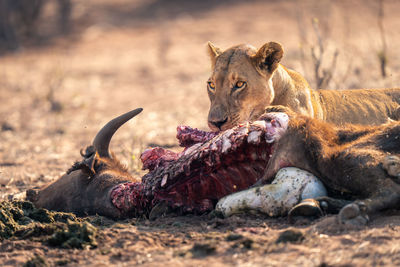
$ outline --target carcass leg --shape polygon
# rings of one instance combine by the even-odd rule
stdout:
[[[221,199],[216,206],[216,211],[221,212],[223,216],[227,217],[236,214],[246,212],[258,212],[266,214],[269,216],[283,216],[287,214],[290,209],[304,199],[314,198],[328,195],[323,185],[315,176],[308,172],[294,167],[280,169],[277,174],[274,180],[271,184],[255,187],[232,194]]]
[[[345,206],[339,213],[339,222],[343,224],[356,225],[364,225],[370,220],[368,215],[381,210],[391,208],[397,208],[400,203],[400,185],[394,182],[388,177],[380,187],[378,192],[369,198],[362,200],[358,200],[352,203]]]

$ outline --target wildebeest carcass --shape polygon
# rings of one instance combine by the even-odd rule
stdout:
[[[37,206],[54,210],[74,212],[80,214],[99,214],[117,218],[130,216],[147,215],[156,207],[165,206],[175,211],[183,213],[189,212],[200,213],[212,210],[219,199],[228,194],[245,189],[254,184],[263,174],[271,153],[271,146],[265,133],[265,122],[261,121],[241,125],[222,133],[209,133],[186,127],[179,127],[177,137],[185,148],[181,153],[175,153],[158,148],[152,149],[144,152],[142,158],[145,168],[150,170],[141,180],[133,177],[129,173],[109,151],[108,146],[113,135],[120,126],[139,113],[142,109],[137,109],[120,116],[111,121],[99,131],[92,144],[82,154],[83,160],[74,164],[67,173],[51,184],[41,189],[32,189],[27,191],[27,198]]]
[[[339,217],[343,223],[363,223],[367,221],[367,215],[386,208],[398,207],[400,200],[400,185],[398,184],[400,175],[400,122],[394,122],[382,126],[366,127],[355,126],[335,127],[327,123],[293,113],[285,107],[275,107],[265,114],[257,121],[241,125],[221,133],[209,133],[185,127],[179,127],[177,137],[185,148],[182,153],[175,153],[158,148],[145,151],[142,155],[143,166],[151,171],[140,180],[131,176],[115,157],[109,153],[108,148],[112,136],[119,127],[142,110],[137,109],[122,115],[111,121],[98,133],[93,142],[82,155],[83,160],[74,164],[61,178],[39,190],[27,190],[27,197],[37,206],[55,210],[69,211],[81,214],[99,214],[117,218],[149,214],[162,205],[181,213],[189,212],[200,213],[212,210],[218,201],[217,209],[224,212],[227,206],[240,204],[244,208],[253,208],[273,216],[284,215],[287,210],[305,198],[323,196],[325,192],[316,177],[320,178],[332,196],[347,197],[360,199],[343,207],[349,201],[339,201],[326,197],[320,198],[329,203],[339,203],[341,210]],[[225,198],[229,194],[246,189],[256,183],[270,183],[278,171],[287,167],[296,167],[297,176],[289,175],[281,181],[251,189],[251,194],[241,192]],[[307,172],[316,175],[310,177]],[[241,193],[239,198],[234,197]]]

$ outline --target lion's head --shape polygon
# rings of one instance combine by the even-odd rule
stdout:
[[[274,98],[274,90],[271,79],[274,72],[276,70],[283,55],[283,48],[279,43],[271,42],[265,44],[258,50],[249,45],[238,45],[222,51],[209,42],[208,47],[211,60],[212,70],[211,75],[207,83],[207,89],[211,104],[208,116],[208,123],[210,128],[214,130],[225,130],[245,121],[254,119],[261,115],[264,111],[265,106],[270,105]]]

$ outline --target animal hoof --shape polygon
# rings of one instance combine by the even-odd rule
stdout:
[[[365,212],[365,205],[362,203],[351,203],[342,208],[338,216],[339,222],[340,224],[351,225],[359,226],[361,225],[365,225],[368,223],[369,219],[368,215]]]
[[[308,218],[313,217],[317,218],[323,216],[323,213],[320,207],[319,202],[313,199],[305,199],[300,203],[295,206],[291,209],[290,210],[288,214],[288,219],[290,223],[294,223],[294,217],[301,216],[310,217]]]

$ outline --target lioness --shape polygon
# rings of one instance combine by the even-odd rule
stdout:
[[[209,42],[208,47],[212,65],[212,72],[208,82],[208,93],[211,103],[208,118],[209,127],[214,130],[225,130],[247,120],[252,120],[263,114],[265,106],[274,105],[281,105],[290,107],[293,111],[339,125],[346,123],[377,125],[387,122],[389,118],[395,120],[400,119],[400,88],[390,89],[325,90],[312,90],[306,80],[298,73],[283,66],[279,63],[284,53],[281,44],[274,42],[266,43],[258,50],[249,45],[237,45],[223,51]]]

